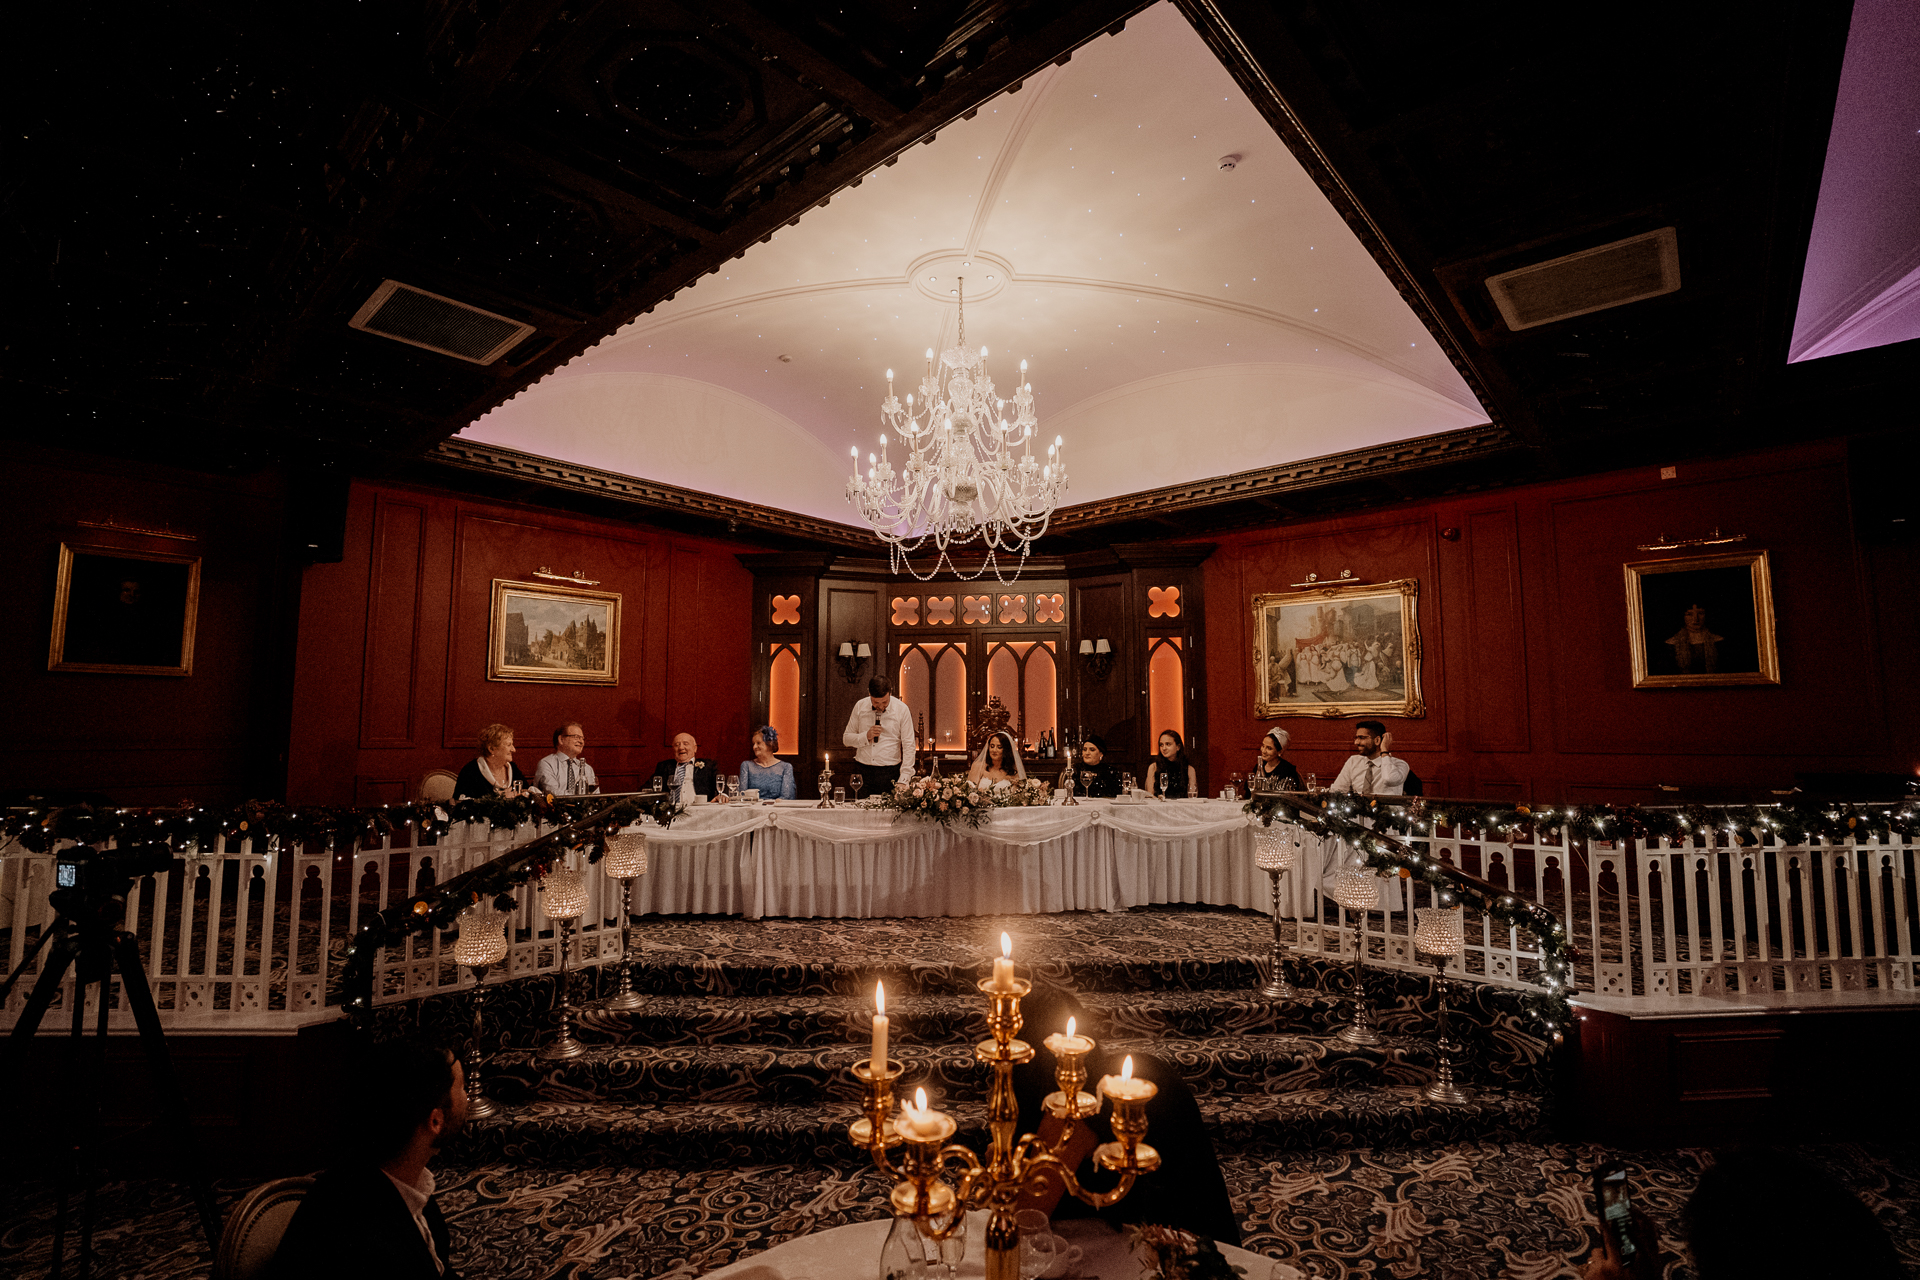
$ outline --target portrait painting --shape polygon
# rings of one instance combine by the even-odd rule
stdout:
[[[493,680],[618,685],[619,637],[621,597],[618,593],[494,580],[490,616],[488,679]]]
[[[1754,551],[1625,564],[1632,684],[1636,688],[1779,684],[1779,670],[1767,552]]]
[[[64,543],[60,546],[48,666],[50,671],[189,676],[192,672],[201,562],[197,557]]]
[[[1347,584],[1254,596],[1255,718],[1298,716],[1341,718],[1365,714],[1424,717],[1425,709],[1421,691],[1417,579],[1406,579],[1378,584]]]

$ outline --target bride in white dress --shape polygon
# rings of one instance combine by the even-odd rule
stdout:
[[[969,771],[969,780],[976,785],[985,784],[997,789],[1009,787],[1016,781],[1024,781],[1026,777],[1021,753],[1009,732],[1001,730],[991,734],[975,758]]]

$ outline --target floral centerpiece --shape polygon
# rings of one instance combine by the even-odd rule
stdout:
[[[995,808],[1043,805],[1051,798],[1043,780],[1033,779],[1001,785],[974,783],[964,777],[944,777],[935,775],[915,778],[864,803],[873,807],[891,810],[947,825],[958,822],[975,828],[987,820]]]

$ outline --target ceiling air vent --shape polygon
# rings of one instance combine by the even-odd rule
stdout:
[[[1518,331],[1676,291],[1680,287],[1676,230],[1672,226],[1486,278],[1485,283],[1509,329]]]
[[[535,327],[389,279],[382,283],[349,321],[351,327],[478,364],[490,364],[535,331]]]

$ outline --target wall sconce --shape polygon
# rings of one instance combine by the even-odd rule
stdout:
[[[1084,639],[1080,640],[1079,651],[1083,666],[1096,681],[1104,683],[1107,678],[1111,668],[1113,657],[1109,641],[1105,637],[1094,640]]]
[[[841,642],[836,658],[846,682],[852,684],[856,682],[860,672],[872,655],[871,645],[862,642],[856,648],[853,642]]]

